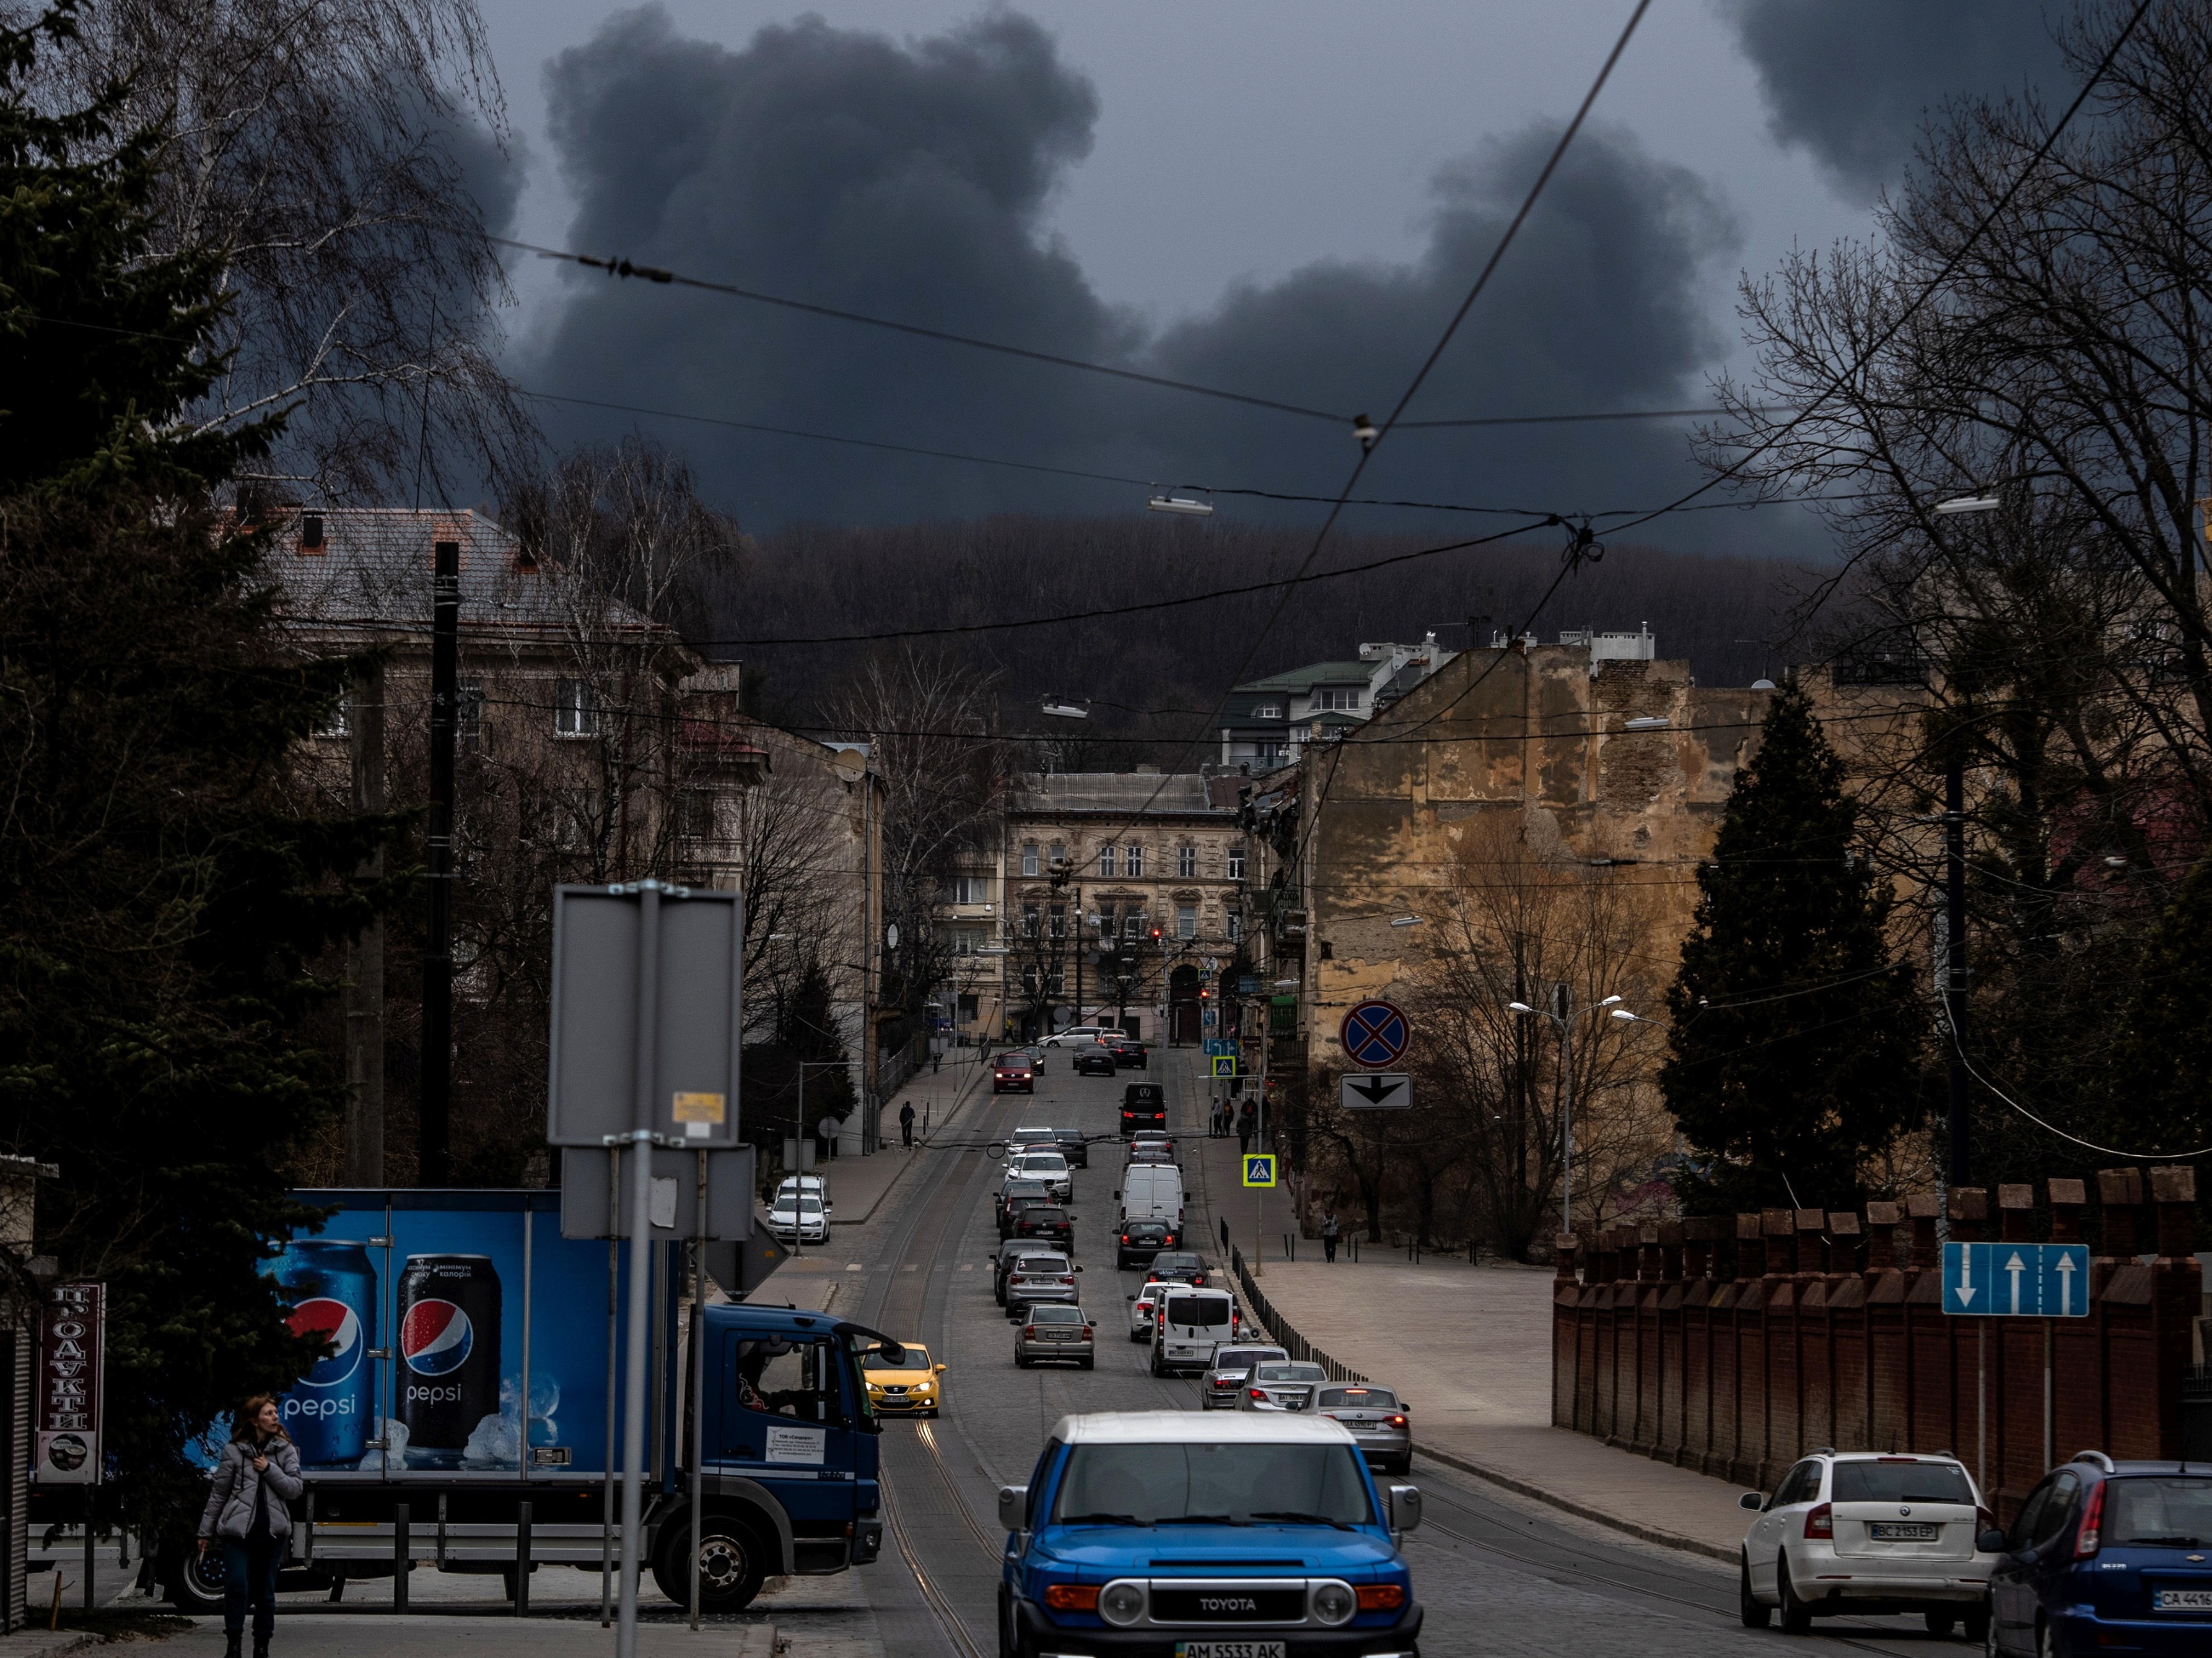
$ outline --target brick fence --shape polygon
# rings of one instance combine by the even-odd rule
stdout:
[[[1588,1250],[1571,1234],[1560,1237],[1554,1300],[1553,1423],[1654,1457],[1765,1490],[1807,1448],[1951,1451],[1963,1458],[2007,1519],[2053,1460],[2093,1446],[2119,1458],[2180,1455],[2181,1390],[2203,1291],[2195,1250],[2192,1169],[2108,1170],[2098,1176],[2101,1250],[2092,1260],[2089,1315],[2064,1321],[1950,1316],[1942,1309],[1936,1197],[1869,1206],[1863,1212],[1779,1210],[1601,1232]],[[2053,1241],[2081,1241],[2085,1182],[2047,1181],[2047,1233]],[[2034,1187],[1997,1187],[1997,1240],[2026,1242],[2038,1228]],[[1959,1242],[1988,1237],[1988,1191],[1963,1187],[1950,1193],[1950,1237]]]

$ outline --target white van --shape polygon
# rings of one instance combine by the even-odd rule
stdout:
[[[1150,1367],[1156,1376],[1187,1370],[1205,1371],[1212,1367],[1217,1348],[1237,1340],[1241,1334],[1241,1312],[1229,1291],[1214,1285],[1203,1288],[1164,1283],[1153,1287],[1156,1303],[1155,1335]]]
[[[1127,1167],[1122,1171],[1123,1186],[1115,1194],[1120,1203],[1120,1218],[1124,1224],[1131,1221],[1158,1220],[1173,1227],[1179,1239],[1182,1230],[1185,1195],[1180,1169],[1171,1165],[1139,1164]]]

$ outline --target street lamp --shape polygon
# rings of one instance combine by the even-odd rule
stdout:
[[[1089,705],[1079,705],[1048,696],[1041,707],[1041,713],[1046,716],[1073,720],[1088,719]]]
[[[1216,509],[1210,502],[1170,494],[1149,496],[1147,503],[1147,511],[1173,514],[1199,516],[1212,516]]]
[[[1944,516],[1987,513],[2000,510],[2002,503],[1999,497],[1993,495],[1972,495],[1954,498],[1936,503],[1930,508],[1935,514]]]
[[[1617,1009],[1624,999],[1616,993],[1588,1008],[1568,1013],[1543,1011],[1518,1001],[1508,1003],[1509,1010],[1522,1017],[1540,1017],[1550,1020],[1559,1030],[1562,1046],[1561,1078],[1562,1233],[1571,1232],[1571,1027],[1573,1018]],[[1615,1010],[1612,1017],[1633,1018],[1637,1016]],[[1563,1004],[1566,999],[1566,987],[1561,985],[1559,999]]]
[[[1424,924],[1424,918],[1417,914],[1407,914],[1393,919],[1390,924],[1393,928],[1408,928]]]

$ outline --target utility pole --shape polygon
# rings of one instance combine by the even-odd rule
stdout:
[[[1572,1086],[1571,1029],[1572,1013],[1571,987],[1561,981],[1555,986],[1553,1018],[1561,1034],[1561,1114],[1562,1233],[1572,1233],[1571,1206],[1572,1133],[1571,1129]]]
[[[426,828],[428,899],[427,936],[422,963],[422,1076],[418,1122],[418,1184],[441,1187],[449,1183],[452,1048],[452,929],[453,841],[458,690],[459,542],[441,540],[434,544],[434,598],[428,792]]]
[[[347,1183],[356,1187],[378,1187],[385,1182],[385,922],[381,914],[374,916],[348,947],[345,1005],[349,1093],[345,1131]],[[354,677],[348,714],[353,811],[361,816],[381,816],[387,811],[383,664],[378,660],[363,666]],[[386,855],[380,844],[356,872],[363,880],[381,880],[386,872]]]
[[[1954,1190],[1971,1183],[1971,1139],[1967,1078],[1964,1053],[1967,975],[1965,853],[1964,773],[1962,761],[1954,758],[1947,765],[1945,776],[1946,917],[1944,995],[1945,1016],[1949,1026],[1948,1185]]]

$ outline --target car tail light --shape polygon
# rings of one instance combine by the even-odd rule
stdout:
[[[1058,1281],[1064,1285],[1073,1285],[1074,1281],[1073,1277],[1062,1277]]]
[[[1092,1331],[1086,1323],[1082,1332],[1081,1339],[1085,1341],[1091,1341],[1094,1339]]]
[[[1249,1390],[1249,1396],[1255,1400],[1265,1400],[1267,1396],[1264,1389],[1258,1388],[1253,1388]]]
[[[1097,1611],[1100,1591],[1099,1587],[1075,1584],[1054,1583],[1048,1586],[1043,1597],[1046,1606],[1054,1611],[1089,1612]]]
[[[1036,1339],[1036,1327],[1033,1324],[1024,1325],[1024,1339],[1026,1340]]]
[[[1357,1590],[1358,1611],[1363,1612],[1393,1611],[1401,1608],[1405,1602],[1405,1588],[1398,1583],[1361,1586]]]
[[[1234,1380],[1227,1378],[1216,1378],[1213,1383],[1214,1387],[1218,1389],[1233,1389],[1237,1384]]]
[[[1395,1428],[1405,1428],[1407,1424],[1407,1419],[1403,1414],[1389,1416],[1387,1419],[1388,1424]]]
[[[1999,1523],[1995,1515],[1984,1506],[1978,1506],[1976,1511],[1976,1534],[1978,1538],[1984,1531],[1999,1528]]]
[[[2084,1513],[2074,1552],[2076,1559],[2095,1556],[2100,1549],[2102,1514],[2105,1500],[2106,1485],[2100,1482],[2092,1491]]]
[[[1823,1502],[1808,1510],[1806,1515],[1802,1533],[1803,1537],[1809,1540],[1832,1540],[1833,1535],[1832,1504]]]

